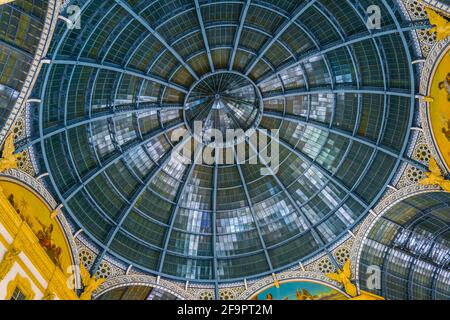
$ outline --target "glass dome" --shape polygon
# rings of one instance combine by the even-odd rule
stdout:
[[[30,125],[33,136],[24,147],[33,146],[37,166],[49,174],[48,181],[70,218],[99,249],[98,263],[108,255],[143,271],[173,279],[218,283],[257,277],[279,271],[331,250],[368,212],[384,192],[404,156],[414,112],[415,77],[408,42],[410,29],[402,21],[392,1],[379,1],[383,19],[381,29],[368,29],[365,11],[373,1],[333,1],[252,0],[230,1],[194,0],[126,1],[81,0],[76,2],[81,8],[81,29],[68,29],[63,21],[59,21],[48,55],[50,62],[44,65],[34,95],[42,100],[35,108]],[[261,175],[259,170],[269,165],[260,161],[256,164],[190,164],[170,155],[181,144],[170,139],[177,129],[189,130],[195,120],[222,131],[232,128],[253,129],[262,134],[268,129],[279,129],[280,164],[272,175]],[[246,149],[255,148],[246,139]]]

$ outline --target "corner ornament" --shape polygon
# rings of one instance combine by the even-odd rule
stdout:
[[[345,292],[353,298],[357,296],[358,295],[357,291],[357,287],[351,282],[351,275],[350,260],[347,260],[347,261],[343,267],[343,270],[338,270],[337,273],[329,273],[325,274],[328,278],[339,283],[344,286]]]
[[[426,11],[429,17],[429,20],[433,28],[429,30],[430,33],[435,32],[436,32],[436,36],[438,41],[441,41],[445,39],[449,36],[450,36],[450,22],[445,18],[433,10],[429,8],[426,8]]]
[[[437,162],[434,158],[430,160],[429,168],[430,172],[426,173],[425,174],[426,178],[425,178],[418,183],[422,185],[425,186],[432,186],[437,185],[447,192],[450,192],[450,181],[445,179]]]
[[[80,296],[80,300],[91,300],[93,292],[101,286],[105,281],[103,278],[97,279],[95,275],[91,276],[89,272],[82,263],[81,265],[80,263],[80,270],[82,281],[84,288],[83,292]]]
[[[14,154],[15,152],[14,141],[14,136],[11,132],[7,137],[5,141],[2,153],[2,157],[0,159],[0,173],[5,171],[9,169],[15,169],[18,167],[17,162],[17,158],[21,155]]]

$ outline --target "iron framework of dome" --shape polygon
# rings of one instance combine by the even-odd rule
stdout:
[[[449,220],[450,197],[448,193],[436,192],[413,196],[398,203],[388,210],[386,214],[377,221],[365,240],[361,252],[360,269],[365,270],[372,265],[381,268],[381,288],[375,290],[377,294],[381,294],[389,300],[447,300],[450,296],[450,290],[449,286],[450,274],[448,268],[450,264],[450,256],[448,248],[450,237]],[[361,285],[363,289],[373,289],[368,287],[368,274],[361,273]]]
[[[320,253],[329,252],[352,227],[364,218],[383,193],[404,158],[414,114],[416,83],[409,38],[410,24],[403,23],[400,14],[391,1],[379,1],[383,19],[381,30],[367,30],[365,10],[373,1],[332,1],[251,0],[241,1],[165,0],[156,1],[120,0],[81,0],[76,3],[82,8],[81,29],[68,29],[64,23],[59,23],[33,96],[41,99],[30,112],[32,137],[22,143],[20,150],[33,146],[35,163],[49,173],[49,186],[61,201],[68,216],[100,250],[94,270],[106,255],[113,257],[143,271],[173,279],[215,283],[229,282],[273,273],[305,261]],[[200,80],[220,74],[233,74],[256,85],[254,105],[240,120],[259,129],[280,129],[280,166],[277,175],[260,176],[263,165],[188,165],[170,156],[177,145],[170,137],[175,129],[186,128],[196,116],[185,102]],[[217,122],[221,128],[235,125],[231,108]],[[253,120],[253,110],[261,111],[261,119]],[[262,100],[262,111],[256,107],[259,93]]]

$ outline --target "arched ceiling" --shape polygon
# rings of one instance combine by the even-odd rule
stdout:
[[[140,286],[136,285],[134,286],[125,286],[116,288],[109,291],[99,296],[96,300],[131,300],[135,301],[152,300],[177,300],[177,297],[174,295],[161,289],[147,286]]]
[[[24,147],[33,146],[37,164],[50,174],[51,188],[64,205],[64,210],[101,251],[97,263],[107,254],[142,270],[173,279],[214,282],[221,282],[259,276],[287,268],[320,253],[327,253],[377,202],[403,159],[414,112],[415,77],[409,43],[410,25],[404,23],[391,1],[380,1],[382,29],[368,30],[365,21],[365,10],[373,1],[309,1],[271,0],[221,1],[163,0],[159,1],[81,0],[76,2],[82,9],[80,29],[68,29],[63,21],[59,22],[48,55],[50,63],[43,68],[34,94],[42,99],[31,114],[32,136]],[[258,129],[280,129],[280,166],[276,175],[263,176],[259,174],[264,164],[216,165],[186,164],[170,156],[176,145],[170,138],[174,130],[189,125],[185,115],[196,111],[183,103],[199,80],[225,71],[232,72],[256,85],[256,96],[262,95],[262,118],[256,122]],[[245,121],[252,120],[247,101],[237,108]],[[236,119],[222,115],[218,119],[228,118],[227,126]],[[241,80],[232,77],[231,87]]]
[[[448,300],[450,296],[449,282],[450,278],[450,194],[433,192],[426,194],[416,195],[397,204],[387,211],[376,223],[370,231],[361,251],[360,270],[360,281],[361,289],[373,292],[390,300]],[[369,268],[378,267],[381,272],[380,288],[374,288],[370,285],[373,283],[369,278],[373,275],[372,271],[365,273]]]

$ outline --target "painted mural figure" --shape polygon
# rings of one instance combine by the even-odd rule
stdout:
[[[439,84],[439,89],[441,90],[445,89],[447,92],[447,99],[450,103],[450,73],[448,73],[446,79],[440,83]]]

